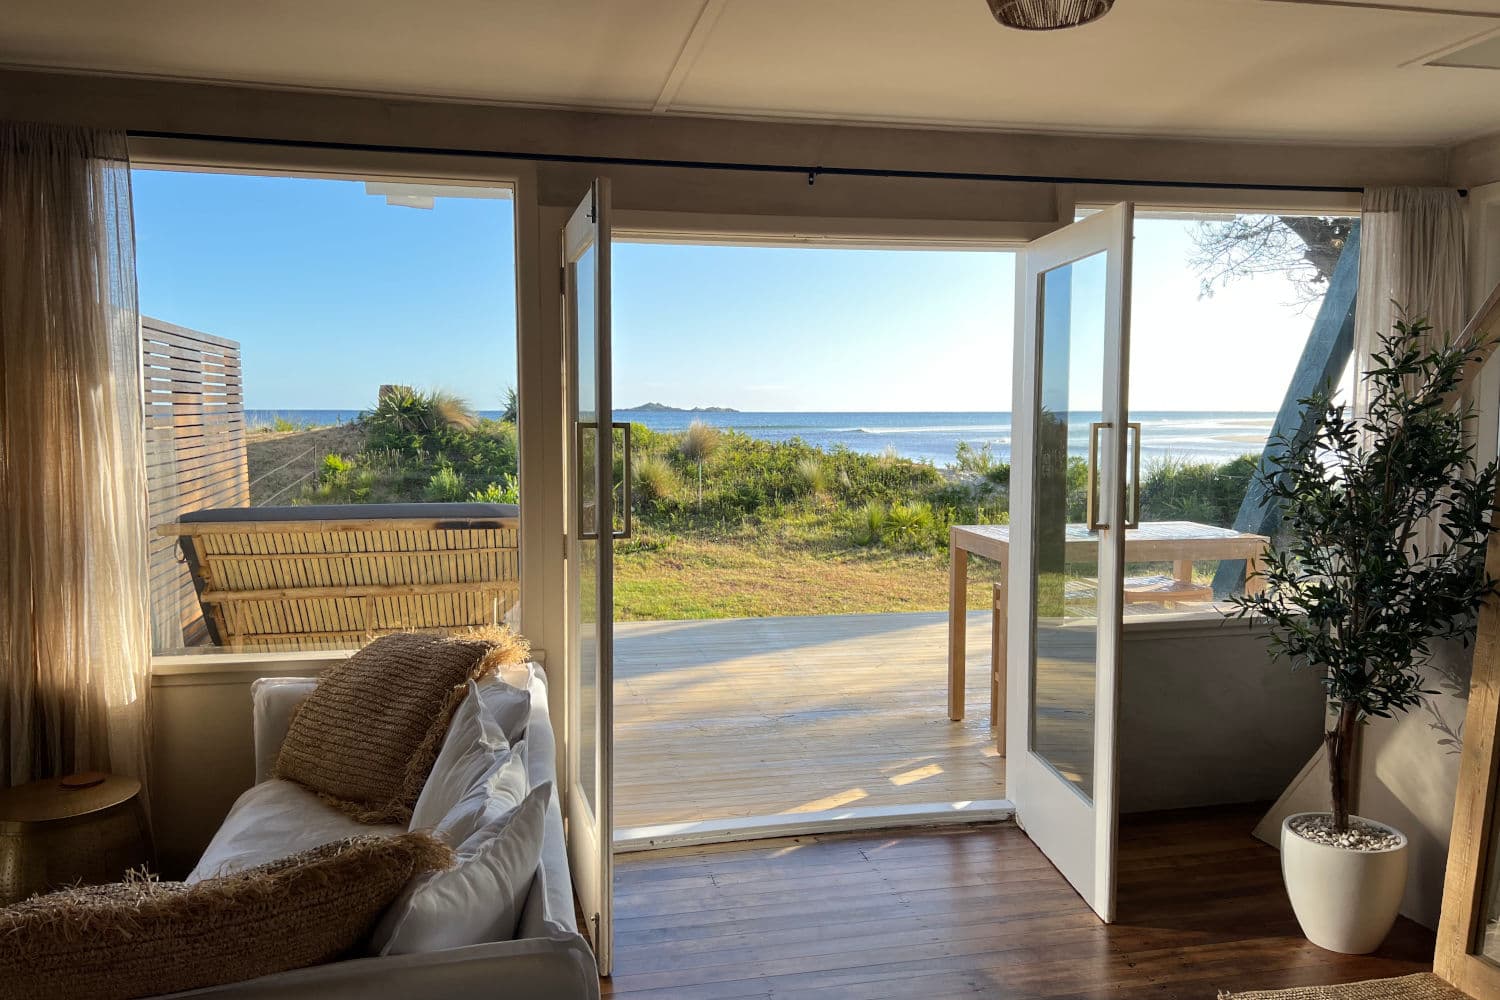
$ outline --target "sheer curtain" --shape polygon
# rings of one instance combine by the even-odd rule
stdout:
[[[0,749],[0,785],[95,768],[146,779],[149,621],[146,573],[147,516],[142,428],[142,396],[129,167],[124,134],[0,121],[0,522]]]
[[[1397,320],[1425,318],[1431,325],[1430,338],[1458,337],[1468,319],[1466,247],[1462,201],[1455,190],[1443,188],[1377,188],[1366,191],[1362,208],[1359,289],[1356,307],[1355,348],[1356,371],[1366,371],[1371,352],[1380,348],[1379,336],[1392,330]],[[1363,408],[1364,392],[1357,382],[1355,404]]]

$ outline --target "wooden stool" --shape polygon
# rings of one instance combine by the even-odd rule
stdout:
[[[0,790],[0,905],[8,905],[30,896],[77,883],[100,884],[121,880],[127,870],[151,864],[150,845],[138,780],[93,772],[60,779],[51,779]]]

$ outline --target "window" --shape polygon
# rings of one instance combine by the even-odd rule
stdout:
[[[1241,509],[1271,433],[1293,430],[1276,426],[1277,415],[1300,364],[1313,366],[1319,378],[1330,372],[1347,393],[1351,378],[1347,355],[1335,357],[1311,343],[1335,270],[1358,219],[1283,215],[1163,216],[1141,211],[1135,223],[1129,386],[1131,419],[1140,423],[1140,512],[1143,523],[1183,522],[1211,529],[1239,529],[1262,535],[1267,530],[1260,508]],[[1185,609],[1242,589],[1237,559],[1199,558],[1127,566],[1127,612],[1138,614]],[[1213,535],[1194,528],[1188,534]]]
[[[508,188],[147,169],[133,171],[145,367],[148,464],[153,543],[151,569],[155,651],[352,648],[373,634],[398,628],[441,629],[513,618],[519,595],[514,240]]]

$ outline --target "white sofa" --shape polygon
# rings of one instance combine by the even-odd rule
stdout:
[[[481,1000],[487,996],[515,1000],[598,1000],[599,983],[591,950],[577,930],[560,806],[555,793],[546,812],[540,864],[525,902],[515,939],[416,954],[355,958],[232,984],[173,994],[178,997],[258,998],[340,1000],[344,998],[423,998],[427,1000]],[[256,682],[253,689],[257,784],[236,802],[188,881],[212,875],[226,858],[256,853],[270,859],[351,835],[405,832],[403,827],[362,825],[318,800],[311,792],[270,776],[293,711],[316,682],[306,678],[268,678]],[[548,712],[546,676],[534,663],[527,684],[531,694],[531,712],[526,731],[528,780],[533,788],[556,779],[555,737]]]

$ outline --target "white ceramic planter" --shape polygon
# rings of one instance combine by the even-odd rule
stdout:
[[[1408,843],[1404,835],[1391,827],[1369,820],[1361,820],[1399,836],[1399,845],[1381,852],[1357,851],[1316,843],[1291,831],[1292,822],[1306,816],[1327,814],[1301,813],[1288,817],[1282,825],[1281,848],[1283,877],[1296,917],[1306,937],[1314,944],[1331,951],[1348,954],[1364,954],[1376,950],[1390,931],[1397,915],[1406,883]]]

